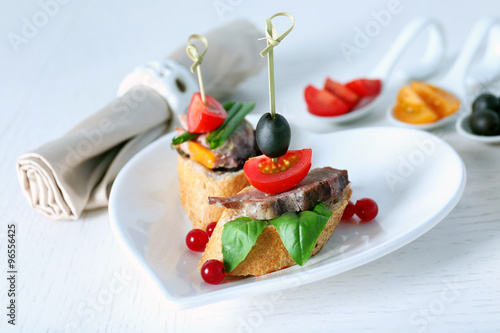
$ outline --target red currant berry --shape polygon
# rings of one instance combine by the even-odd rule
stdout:
[[[223,263],[217,260],[212,259],[206,261],[202,266],[201,271],[201,275],[204,281],[207,283],[215,285],[222,282],[226,274],[225,269]]]
[[[190,231],[189,231],[186,237],[186,244],[189,249],[193,251],[199,252],[203,252],[209,240],[209,238],[206,232],[200,229],[194,229]]]
[[[363,199],[358,200],[355,205],[355,211],[357,216],[364,222],[370,221],[376,217],[378,213],[378,207],[375,201],[371,199],[367,198],[363,198]]]
[[[207,233],[209,237],[211,237],[214,230],[216,226],[217,222],[211,222],[211,223],[207,225],[206,229],[206,233]]]
[[[350,200],[345,208],[341,219],[344,220],[346,220],[352,218],[355,212],[355,206]]]

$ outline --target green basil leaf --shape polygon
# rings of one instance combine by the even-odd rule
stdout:
[[[222,244],[223,263],[227,272],[231,272],[239,264],[244,260],[256,242],[259,236],[267,225],[267,221],[256,220],[246,217],[241,217],[233,221],[226,223],[223,228],[221,240]]]
[[[295,212],[288,212],[275,219],[269,221],[277,230],[283,243],[293,260],[300,266],[304,265],[310,257],[317,239],[323,230],[332,214],[321,202],[311,211],[304,211],[299,213]]]

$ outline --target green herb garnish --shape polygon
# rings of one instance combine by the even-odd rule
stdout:
[[[269,220],[254,220],[248,217],[242,217],[225,224],[222,233],[222,248],[223,260],[226,271],[230,272],[242,262],[256,243],[257,239],[267,225],[274,225],[285,247],[292,258],[298,265],[302,266],[307,262],[311,255],[315,244],[319,236],[325,227],[332,214],[323,203],[318,203],[313,210],[299,212],[288,212],[275,219]]]
[[[201,134],[197,133],[191,133],[187,131],[178,136],[174,137],[172,141],[173,146],[174,145],[178,145],[187,141],[189,141],[196,138]]]
[[[322,203],[315,206],[314,211],[304,211],[297,214],[296,212],[289,212],[285,213],[278,218],[269,221],[271,225],[275,226],[285,247],[292,258],[298,265],[302,266],[307,262],[311,255],[317,239],[323,230],[329,219],[332,214]]]
[[[214,149],[220,147],[231,135],[243,120],[247,114],[248,114],[255,108],[255,103],[235,103],[229,111],[228,116],[222,125],[207,137],[207,141],[210,145],[210,149]]]
[[[255,103],[244,103],[231,101],[227,101],[222,105],[227,112],[227,116],[223,123],[215,130],[209,133],[207,137],[207,141],[210,145],[210,149],[214,149],[220,147],[234,131],[243,120],[247,114],[251,112],[255,106]],[[172,143],[174,146],[196,138],[201,134],[197,133],[191,133],[187,131],[173,138]]]
[[[268,222],[256,220],[246,217],[241,217],[224,225],[222,233],[222,250],[224,265],[227,272],[231,272],[236,266],[244,260],[257,240],[257,239],[264,229],[268,224]]]
[[[234,101],[227,101],[222,104],[225,110],[228,111],[230,110],[235,103]]]
[[[232,103],[227,109],[226,106],[227,102],[223,105],[227,112],[227,116],[223,123],[216,129],[210,132],[208,136],[207,137],[207,142],[210,143],[215,137],[220,136],[220,134],[223,129],[234,115],[240,110],[243,105],[242,103],[238,102],[232,102]]]

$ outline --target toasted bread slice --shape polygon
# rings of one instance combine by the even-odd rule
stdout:
[[[242,276],[252,275],[258,276],[282,269],[291,266],[295,264],[281,240],[279,235],[274,226],[267,226],[258,238],[256,243],[247,256],[229,275]],[[312,253],[313,256],[320,251],[331,236],[336,228],[348,203],[352,193],[349,184],[343,191],[341,196],[337,198],[333,198],[324,204],[333,213],[326,225],[323,231],[318,238]],[[212,259],[223,261],[221,238],[224,224],[243,216],[237,210],[225,209],[221,216],[198,265],[199,271],[205,261]],[[243,192],[254,188],[250,186],[243,190]]]
[[[213,171],[190,159],[179,155],[178,158],[178,172],[180,195],[181,203],[193,224],[193,229],[200,229],[205,230],[206,226],[210,223],[218,220],[224,209],[208,205],[208,196],[214,196],[227,197],[237,193],[249,184],[243,170],[230,172]]]

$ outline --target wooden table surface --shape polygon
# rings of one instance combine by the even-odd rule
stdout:
[[[475,143],[460,137],[450,125],[437,133],[459,153],[466,166],[468,178],[463,197],[453,211],[433,229],[418,239],[390,254],[363,266],[333,277],[292,289],[222,302],[194,309],[176,310],[168,304],[122,251],[111,231],[106,208],[89,212],[77,221],[57,222],[41,216],[29,207],[20,190],[15,170],[16,159],[21,154],[59,136],[112,99],[122,78],[136,66],[164,56],[184,43],[190,33],[201,33],[236,18],[246,17],[264,30],[264,19],[279,11],[288,11],[296,17],[296,27],[276,53],[277,104],[294,121],[294,112],[303,112],[302,90],[308,82],[320,85],[326,76],[345,80],[366,75],[377,63],[406,22],[415,16],[430,15],[442,21],[447,37],[447,57],[453,59],[476,20],[486,15],[500,15],[500,7],[496,1],[358,1],[312,2],[279,0],[261,6],[245,0],[178,1],[106,1],[31,0],[1,2],[0,41],[0,131],[2,190],[0,201],[0,246],[2,274],[0,289],[2,314],[0,332],[331,332],[500,332],[500,146]],[[7,323],[7,227],[13,223],[17,224],[17,314],[15,327]],[[265,71],[243,83],[235,97],[267,104],[267,75]],[[372,115],[351,125],[315,128],[319,131],[338,131],[348,128],[387,124],[384,113],[390,100],[386,100]],[[347,56],[342,52],[342,42],[355,46],[356,35],[379,18],[378,29],[354,54]],[[401,65],[410,64],[418,57],[418,46],[406,55]],[[487,88],[499,94],[498,83],[492,82]]]

